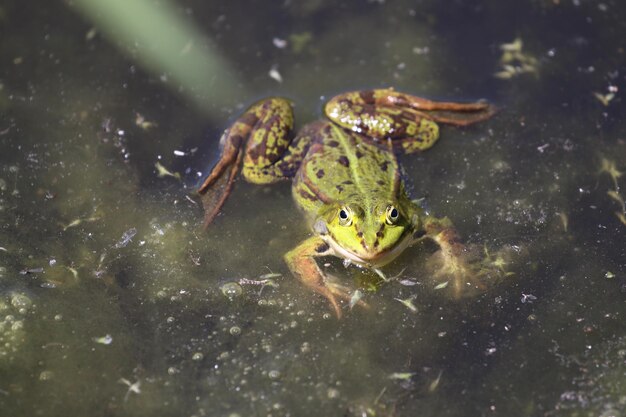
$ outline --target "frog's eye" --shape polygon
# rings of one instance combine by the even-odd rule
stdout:
[[[399,213],[398,209],[391,205],[387,207],[386,214],[386,222],[389,224],[394,224],[398,221],[399,217]]]
[[[351,210],[347,207],[343,207],[339,210],[338,215],[340,225],[345,226],[350,226],[352,222],[352,214]]]

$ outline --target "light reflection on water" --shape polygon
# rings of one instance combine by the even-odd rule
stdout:
[[[215,103],[215,113],[224,116],[212,126],[160,77],[147,75],[98,36],[86,37],[91,27],[60,5],[48,5],[30,15],[13,5],[0,6],[0,23],[6,34],[0,48],[0,409],[8,415],[416,415],[593,415],[623,411],[622,390],[624,253],[621,244],[626,228],[618,220],[619,202],[606,193],[616,188],[608,173],[599,171],[603,160],[615,161],[616,170],[624,170],[620,92],[606,107],[592,95],[624,82],[613,24],[624,8],[608,3],[609,12],[584,2],[580,5],[530,1],[521,10],[486,1],[444,10],[435,3],[369,3],[356,12],[348,3],[334,5],[311,2],[258,8],[265,25],[256,27],[240,11],[241,4],[185,4],[247,80],[247,89],[229,103]],[[320,98],[342,91],[382,85],[437,98],[470,100],[486,95],[503,107],[494,120],[465,131],[444,128],[441,142],[434,149],[404,161],[417,198],[426,197],[430,211],[451,217],[467,241],[480,247],[519,246],[510,275],[477,296],[454,301],[424,273],[429,247],[411,249],[385,271],[416,284],[393,282],[363,296],[371,308],[347,310],[341,322],[334,319],[325,301],[310,293],[291,277],[281,256],[309,235],[286,184],[258,187],[241,182],[209,232],[199,230],[201,211],[193,197],[193,185],[215,154],[218,135],[245,106],[264,96],[280,94],[295,99],[298,124],[319,117]],[[492,75],[501,68],[499,45],[519,35],[540,64],[540,72],[497,81]],[[224,284],[271,274],[277,286],[241,285],[241,294],[230,299],[221,292]],[[327,269],[350,284],[373,278],[330,258]],[[301,49],[275,47],[274,37],[304,43]],[[157,177],[156,161],[183,178]],[[593,22],[563,31],[563,23],[583,21],[590,15]],[[512,12],[518,17],[516,31],[504,23]],[[282,83],[267,75],[272,66],[281,73]],[[417,313],[397,301],[413,298]],[[603,371],[587,371],[591,364],[601,364]]]

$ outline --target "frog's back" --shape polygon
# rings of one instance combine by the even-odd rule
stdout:
[[[307,211],[316,212],[321,206],[335,203],[358,202],[366,206],[373,205],[375,201],[394,201],[401,189],[401,184],[397,160],[393,152],[385,147],[385,143],[378,143],[364,138],[356,133],[348,131],[327,121],[315,122],[317,134],[294,180],[294,196],[299,205]]]

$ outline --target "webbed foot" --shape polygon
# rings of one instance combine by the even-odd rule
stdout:
[[[450,286],[455,298],[459,298],[479,292],[483,291],[486,287],[482,280],[488,272],[482,267],[480,260],[476,252],[464,247],[457,247],[455,251],[442,249],[433,254],[428,262],[428,266],[436,283],[434,289],[442,289]]]
[[[249,181],[255,183],[267,184],[284,179],[284,167],[274,167],[285,154],[291,142],[291,130],[293,126],[293,115],[290,102],[286,99],[276,98],[268,98],[253,105],[242,115],[225,131],[220,140],[222,150],[220,158],[208,176],[198,190],[205,210],[204,227],[206,228],[216,217],[231,191],[238,173],[243,168],[244,177]],[[283,165],[288,165],[293,161],[288,161]]]
[[[339,304],[336,301],[337,298],[348,304],[350,309],[357,305],[363,308],[369,308],[369,306],[362,298],[364,294],[361,289],[355,289],[343,284],[339,278],[331,274],[326,274],[324,282],[329,291],[332,293],[333,298],[335,298],[335,304]]]
[[[482,248],[478,245],[461,245],[457,243],[454,251],[448,250],[441,250],[432,255],[429,265],[433,272],[433,277],[436,281],[435,287],[440,289],[450,285],[455,298],[473,295],[487,290],[502,278],[514,275],[510,270],[513,263],[513,258],[520,255],[510,246],[505,246],[494,252],[489,251],[486,246]]]

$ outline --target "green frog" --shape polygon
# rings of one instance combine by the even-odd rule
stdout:
[[[433,101],[387,88],[339,94],[328,101],[324,108],[326,119],[313,122],[303,127],[296,135],[292,135],[293,115],[291,102],[283,98],[268,98],[254,104],[225,131],[220,140],[222,150],[221,157],[199,189],[205,212],[204,226],[208,226],[219,212],[229,194],[240,169],[247,181],[263,185],[291,179],[294,200],[304,213],[313,234],[284,256],[289,269],[304,285],[327,298],[338,318],[342,313],[340,301],[348,302],[352,296],[346,287],[332,283],[318,265],[316,257],[335,256],[359,266],[376,270],[392,261],[407,248],[423,239],[432,239],[440,248],[441,266],[440,273],[452,278],[453,287],[458,294],[466,285],[478,285],[475,274],[464,256],[466,249],[449,219],[435,217],[425,212],[407,193],[396,155],[420,152],[431,147],[439,137],[439,124],[464,126],[488,119],[494,114],[494,107],[486,102],[461,103]]]

